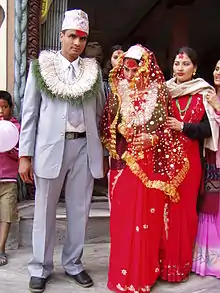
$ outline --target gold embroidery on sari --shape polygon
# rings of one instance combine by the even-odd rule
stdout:
[[[177,191],[177,183],[184,179],[183,175],[185,176],[189,168],[189,162],[187,158],[183,167],[183,168],[175,178],[175,182],[171,181],[172,182],[166,182],[159,180],[149,180],[149,179],[146,174],[139,165],[136,161],[134,157],[127,152],[126,152],[122,155],[122,159],[126,161],[126,162],[133,174],[137,176],[147,188],[152,188],[157,189],[162,191],[169,197],[172,202],[178,202],[180,199],[179,194]]]
[[[164,208],[164,214],[163,218],[164,218],[165,231],[166,239],[168,239],[168,232],[169,228],[168,224],[169,220],[168,215],[168,203],[165,203]]]
[[[128,286],[124,286],[124,288],[121,284],[117,284],[117,289],[123,292],[128,291],[136,293],[145,292],[150,292],[150,286],[147,286],[136,289],[135,288],[133,285]]]
[[[109,80],[111,91],[104,113],[101,130],[102,141],[113,159],[125,161],[133,174],[137,176],[146,187],[160,190],[168,196],[172,202],[178,202],[180,198],[178,193],[177,188],[184,179],[189,169],[189,162],[181,145],[178,141],[175,134],[167,126],[167,117],[170,116],[169,107],[169,94],[165,85],[163,75],[152,52],[143,47],[143,55],[139,65],[138,71],[135,75],[132,82],[128,85],[123,72],[125,55],[121,55],[118,60],[117,64],[110,73]],[[150,180],[137,161],[144,159],[146,152],[152,152],[153,156],[153,172],[163,175],[166,174],[169,179],[159,180]],[[121,136],[125,139],[125,142],[121,141],[123,147],[117,149],[117,141],[118,137],[117,133],[120,133],[119,140]],[[121,149],[128,149],[121,157]],[[148,164],[147,160],[142,164]]]
[[[118,170],[118,172],[116,176],[114,178],[114,182],[113,180],[112,184],[111,196],[113,196],[114,190],[119,178],[124,170],[123,168],[122,170]]]

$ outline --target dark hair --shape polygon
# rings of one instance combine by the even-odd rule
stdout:
[[[117,45],[112,46],[109,53],[109,59],[111,59],[111,57],[114,52],[119,50],[124,51],[124,50],[122,46],[117,44]]]
[[[198,65],[198,58],[197,54],[195,50],[189,47],[182,47],[178,49],[175,55],[174,60],[176,56],[182,53],[184,53],[189,57],[195,67],[196,66]]]
[[[112,69],[111,60],[112,55],[114,52],[119,50],[124,51],[124,50],[123,46],[117,44],[117,45],[112,46],[109,52],[108,58],[107,61],[103,70],[103,77],[104,79],[108,79],[108,76],[111,69]]]
[[[12,108],[13,105],[12,98],[9,92],[2,90],[0,90],[0,99],[2,99],[8,102],[10,108]]]

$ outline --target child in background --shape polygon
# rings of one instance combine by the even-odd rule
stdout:
[[[18,165],[18,148],[16,147],[9,151],[0,153],[0,266],[6,265],[8,262],[7,256],[5,250],[6,244],[8,237],[10,229],[11,223],[17,219],[17,187]],[[20,125],[16,119],[12,116],[13,104],[11,95],[6,91],[0,91],[0,120],[7,120],[15,124],[19,131],[20,129]]]

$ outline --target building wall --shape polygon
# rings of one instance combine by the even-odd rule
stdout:
[[[109,47],[116,44],[124,44],[133,35],[134,31],[139,24],[140,20],[144,18],[145,16],[160,0],[140,0],[136,1],[130,0],[113,0],[109,1],[89,0],[68,0],[68,9],[80,8],[87,12],[89,16],[90,24],[90,30],[89,41],[99,42],[102,47],[108,51]]]
[[[7,19],[7,80],[6,85],[7,83],[7,89],[12,95],[13,97],[14,87],[14,8],[15,10],[14,4],[14,0],[8,0]]]
[[[0,69],[0,89],[4,89],[5,90],[7,86],[7,45],[7,0],[0,0],[0,4],[4,10],[5,12],[5,19],[0,29]]]
[[[102,2],[95,0],[91,4],[91,0],[68,0],[68,8],[71,9],[79,7],[83,9],[89,14],[91,30],[90,37],[90,41],[98,41],[103,46],[105,56],[110,46],[118,43],[125,45],[125,48],[136,43],[141,43],[155,52],[157,59],[167,78],[172,75],[172,59],[178,47],[183,46],[191,46],[197,51],[199,58],[199,71],[202,77],[211,82],[214,64],[220,57],[220,41],[218,35],[220,27],[220,19],[219,15],[220,9],[220,0],[195,0],[189,5],[178,5],[168,8],[166,4],[169,1],[145,0],[137,0],[139,1],[125,0],[121,1],[115,0]],[[186,0],[181,3],[189,3],[192,1]],[[180,1],[173,1],[171,2],[180,3]]]
[[[146,16],[132,36],[131,43],[141,42],[154,51],[157,57],[159,63],[168,78],[172,75],[172,60],[176,50],[182,46],[188,46],[192,47],[197,51],[199,59],[199,74],[208,81],[212,83],[212,71],[217,60],[220,59],[220,41],[218,35],[220,28],[220,20],[219,16],[220,6],[220,0],[215,0],[209,1],[207,7],[207,0],[195,0],[190,6],[175,6],[169,10],[162,1]]]
[[[206,0],[196,0],[194,4],[191,9],[190,20],[189,27],[190,25],[189,34],[189,41],[191,46],[195,48],[198,54],[199,58],[199,73],[208,81],[212,82],[213,79],[212,72],[216,63],[220,58],[220,41],[219,37],[220,25],[220,16],[219,18],[220,10],[220,0],[214,0],[210,1]]]
[[[14,78],[14,1],[12,0],[0,0],[0,4],[4,10],[5,12],[5,19],[2,26],[0,30],[0,66],[1,70],[0,71],[0,89],[8,90],[13,96]]]

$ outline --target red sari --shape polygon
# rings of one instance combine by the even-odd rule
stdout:
[[[116,131],[116,151],[118,159],[114,158],[114,153],[112,153],[110,176],[110,184],[109,188],[111,204],[110,230],[111,242],[111,246],[108,283],[108,288],[114,292],[149,292],[160,274],[160,256],[162,245],[162,234],[167,235],[168,220],[167,209],[169,201],[178,201],[179,199],[175,184],[183,180],[188,170],[188,160],[184,161],[183,152],[178,152],[181,148],[180,144],[173,138],[172,133],[163,122],[160,124],[154,113],[151,117],[155,117],[154,123],[151,123],[152,119],[148,120],[151,127],[152,133],[158,137],[157,145],[150,147],[139,155],[138,153],[132,154],[133,143],[128,142],[119,130]],[[167,109],[160,98],[164,93],[164,89],[158,91],[157,107],[153,106],[160,114]],[[111,146],[114,145],[114,139],[105,142],[111,152]],[[104,115],[107,118],[110,112],[109,108],[107,107]],[[107,131],[103,131],[103,137],[106,137]],[[147,109],[147,100],[143,107]],[[136,100],[135,105],[139,105],[139,100]],[[107,121],[102,123],[107,126]],[[162,109],[158,111],[158,106]],[[149,103],[148,108],[152,107]],[[117,125],[115,129],[119,129]],[[175,148],[176,152],[172,152]]]
[[[154,285],[160,273],[159,253],[161,236],[164,228],[164,211],[165,199],[164,192],[154,189],[146,188],[139,178],[133,174],[127,165],[123,170],[111,170],[110,175],[110,184],[111,196],[113,195],[111,202],[111,219],[110,223],[111,245],[111,250],[109,267],[108,284],[109,289],[115,292],[150,292],[150,288]],[[143,161],[138,161],[142,168],[151,180],[161,180],[166,181],[167,179],[164,175],[153,173],[152,153],[148,153]]]
[[[111,245],[108,284],[109,289],[115,292],[150,292],[160,273],[160,250],[162,242],[162,235],[167,232],[167,204],[170,200],[176,202],[180,200],[177,188],[184,179],[189,167],[189,162],[179,142],[174,137],[172,132],[167,126],[169,93],[164,85],[164,78],[153,53],[143,47],[143,54],[136,75],[131,83],[125,80],[123,73],[123,54],[119,59],[110,76],[111,93],[108,98],[101,122],[101,138],[104,145],[108,150],[111,157],[110,186],[109,188],[111,203],[110,230],[111,238]],[[139,147],[137,147],[137,138],[139,142]]]
[[[195,139],[191,139],[187,137],[182,133],[179,133],[179,140],[182,142],[190,163],[190,168],[186,177],[182,184],[179,186],[180,202],[177,204],[170,202],[168,208],[169,220],[168,237],[163,236],[163,247],[161,251],[161,278],[170,282],[179,282],[187,278],[191,272],[193,251],[197,230],[197,225],[198,221],[196,208],[200,185],[201,181],[202,171],[200,155],[199,141]],[[176,103],[176,99],[172,99],[172,104],[175,118],[186,123],[199,123],[202,119],[205,113],[201,94],[194,94],[191,103],[183,118],[181,117]],[[180,109],[184,109],[186,106],[190,96],[178,97]]]

